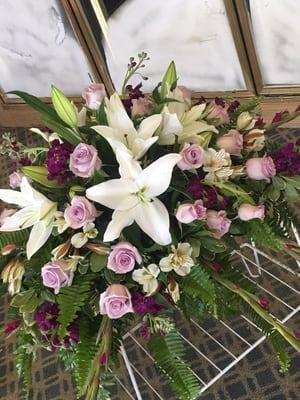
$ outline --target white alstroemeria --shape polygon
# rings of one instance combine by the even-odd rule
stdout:
[[[205,104],[196,105],[189,110],[184,112],[178,111],[180,116],[176,113],[177,109],[175,108],[177,103],[173,102],[165,106],[162,112],[162,122],[159,131],[158,130],[159,139],[158,143],[162,145],[170,145],[174,144],[176,140],[176,135],[178,138],[178,143],[188,142],[193,143],[202,144],[201,133],[206,132],[211,132],[218,133],[218,131],[214,125],[210,125],[205,122],[200,120],[207,105]],[[175,112],[172,112],[173,108]]]
[[[169,272],[173,270],[179,275],[182,276],[189,274],[191,269],[194,265],[194,261],[191,256],[192,256],[193,248],[189,243],[179,243],[177,247],[172,246],[172,253],[165,257],[160,260],[159,265],[160,269],[164,272]]]
[[[132,279],[142,285],[143,285],[143,291],[149,295],[156,291],[158,287],[158,282],[157,278],[160,272],[160,271],[159,267],[155,264],[150,264],[149,266],[134,270],[132,274]]]
[[[209,148],[205,151],[204,164],[203,170],[209,173],[205,176],[205,180],[210,182],[221,181],[227,181],[232,174],[233,176],[234,170],[231,165],[231,161],[230,154],[223,149],[217,151],[211,148]]]
[[[162,116],[159,114],[153,115],[146,118],[142,121],[138,129],[135,128],[133,122],[129,117],[117,93],[114,93],[109,99],[105,98],[105,108],[108,124],[110,126],[103,126],[101,125],[92,127],[95,131],[107,140],[115,152],[119,149],[126,151],[134,157],[138,161],[159,138],[157,136],[153,136],[161,122]]]
[[[96,237],[98,234],[98,232],[93,223],[87,223],[83,228],[83,232],[81,232],[77,233],[72,236],[71,241],[72,245],[76,248],[80,248],[84,246],[88,241],[88,239],[92,239]]]
[[[168,245],[171,241],[171,236],[169,230],[169,213],[165,206],[157,197],[168,189],[174,167],[181,159],[180,154],[168,154],[155,161],[143,170],[138,162],[133,159],[127,152],[117,150],[116,157],[119,164],[119,168],[120,178],[107,181],[86,189],[86,197],[107,207],[115,210],[112,215],[112,219],[107,228],[103,238],[104,242],[112,241],[118,238],[123,228],[130,225],[135,221],[145,233],[160,245]]]
[[[57,207],[57,203],[51,201],[45,196],[34,189],[30,184],[27,178],[23,176],[19,191],[21,192],[9,189],[0,189],[0,199],[5,202],[11,204],[15,204],[22,208],[11,216],[6,218],[0,229],[1,232],[10,231],[15,231],[27,228],[33,226],[26,246],[27,256],[28,260],[45,244],[51,233],[54,225],[52,225]]]
[[[56,211],[54,215],[55,219],[53,223],[53,226],[56,227],[59,234],[63,233],[63,232],[69,228],[69,226],[66,221],[64,217],[64,213],[59,211]]]

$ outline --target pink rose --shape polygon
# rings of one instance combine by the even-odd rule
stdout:
[[[183,171],[185,170],[196,169],[202,166],[203,164],[205,151],[204,150],[201,146],[197,144],[193,144],[185,143],[183,147],[180,152],[182,159],[178,162],[177,166]]]
[[[210,103],[207,110],[208,111],[207,118],[208,120],[212,119],[216,119],[218,120],[216,126],[230,122],[229,121],[229,117],[226,108],[221,105],[216,104],[214,100],[213,102]]]
[[[272,158],[268,156],[264,156],[266,157],[258,158],[252,158],[247,161],[245,165],[246,166],[246,170],[249,177],[250,178],[256,180],[265,180],[269,182],[271,177],[275,176],[276,174],[276,170],[274,162]]]
[[[91,109],[93,110],[97,110],[101,104],[102,101],[106,95],[105,87],[104,84],[100,83],[93,83],[86,87],[85,89],[82,93],[82,98],[86,101],[86,105]]]
[[[64,213],[64,217],[67,223],[71,228],[76,229],[83,227],[86,223],[93,222],[97,216],[97,212],[95,206],[83,196],[74,196],[72,200],[70,205],[66,208]]]
[[[203,204],[202,200],[197,200],[194,204],[190,204],[190,203],[180,205],[177,210],[176,215],[177,220],[181,222],[182,223],[188,224],[196,220],[204,220],[206,217],[206,210],[207,210],[203,205]]]
[[[9,175],[9,186],[13,189],[20,187],[22,179],[22,177],[25,175],[19,171],[16,171]]]
[[[73,273],[68,267],[67,262],[59,260],[61,261],[50,262],[44,265],[41,270],[42,277],[44,286],[49,287],[54,289],[54,293],[58,295],[60,288],[70,286],[72,282],[73,278]]]
[[[184,99],[185,100],[191,100],[192,95],[192,91],[185,87],[185,86],[180,85],[176,87],[181,91],[181,92]]]
[[[209,228],[214,230],[214,237],[218,239],[219,239],[229,231],[231,223],[231,220],[230,220],[226,217],[227,215],[226,211],[223,210],[219,211],[212,210],[208,210],[207,213],[207,217],[206,221]]]
[[[152,104],[148,98],[145,97],[141,97],[137,99],[132,99],[131,114],[132,118],[133,118],[138,115],[142,116],[151,112],[152,108]]]
[[[265,209],[264,205],[254,206],[250,204],[243,204],[239,207],[238,211],[238,215],[240,219],[244,221],[248,221],[252,219],[258,218],[262,220],[264,219],[265,215]]]
[[[5,208],[0,214],[0,228],[4,223],[6,218],[7,218],[13,215],[17,210],[13,209],[9,209]]]
[[[107,315],[111,319],[116,319],[120,318],[127,313],[133,312],[132,302],[131,299],[131,295],[129,291],[126,286],[119,284],[111,284],[107,289],[107,290],[100,295],[100,315]]]
[[[221,149],[223,149],[228,153],[232,155],[240,155],[243,148],[243,135],[242,135],[236,130],[232,129],[222,136],[217,140],[217,146]]]
[[[108,259],[107,268],[113,271],[118,274],[126,273],[134,269],[136,263],[141,264],[142,260],[141,256],[136,247],[127,242],[121,242],[116,245],[112,246],[112,250],[109,255]]]
[[[73,152],[70,156],[70,170],[77,176],[86,178],[94,175],[95,171],[100,169],[102,164],[101,160],[99,159],[97,151],[95,147],[91,145],[83,144],[85,143],[79,143],[75,148]]]

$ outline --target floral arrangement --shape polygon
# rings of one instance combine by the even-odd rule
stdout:
[[[241,241],[252,241],[269,250],[287,254],[299,260],[300,252],[291,233],[291,225],[300,226],[293,205],[299,200],[300,180],[300,141],[282,146],[268,139],[268,131],[300,115],[300,111],[277,113],[271,124],[266,125],[260,115],[258,98],[242,104],[231,99],[193,99],[192,92],[178,84],[175,64],[171,63],[162,80],[148,97],[143,94],[141,84],[135,87],[128,84],[132,76],[139,73],[148,57],[146,53],[140,53],[138,59],[130,58],[121,96],[115,93],[108,97],[103,84],[91,84],[82,94],[84,102],[80,110],[55,86],[51,89],[52,106],[25,92],[14,92],[40,113],[45,129],[32,128],[31,132],[42,137],[41,147],[27,148],[8,133],[3,135],[1,154],[14,161],[16,169],[9,177],[10,189],[0,189],[0,199],[9,205],[2,211],[0,219],[1,279],[11,296],[10,322],[3,327],[3,334],[17,334],[17,367],[24,381],[25,393],[29,396],[31,385],[31,366],[37,350],[42,347],[55,351],[73,374],[79,395],[91,400],[107,398],[111,372],[115,364],[123,335],[135,324],[140,323],[140,332],[157,366],[169,381],[179,399],[196,399],[199,395],[199,383],[184,359],[183,348],[175,324],[174,313],[180,311],[188,318],[226,318],[242,313],[253,319],[270,340],[280,361],[281,370],[286,371],[291,362],[284,348],[285,341],[300,351],[300,332],[290,329],[272,316],[268,299],[258,297],[237,266],[231,262],[231,253]]]

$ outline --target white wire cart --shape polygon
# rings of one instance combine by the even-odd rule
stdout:
[[[189,330],[185,329],[186,321],[181,325],[179,320],[179,331],[184,343],[194,374],[201,384],[201,393],[207,390],[217,381],[226,374],[238,363],[264,341],[265,337],[257,326],[245,316],[241,315],[228,323],[215,320],[200,322],[192,319],[189,323]],[[245,267],[244,276],[257,286],[261,295],[268,298],[272,305],[271,309],[275,317],[285,323],[297,314],[300,310],[300,263],[293,260],[280,261],[255,247],[254,243],[245,243],[237,250],[233,252],[232,256],[239,259],[239,264]],[[130,356],[131,352],[125,350],[128,346],[135,351],[143,361],[145,365],[150,363],[154,372],[153,360],[138,333],[139,325],[137,325],[123,337],[121,352],[132,385],[126,384],[124,380],[117,376],[115,378],[126,394],[129,399],[145,400],[144,391],[151,392],[154,399],[167,400],[171,397],[157,387],[157,375],[149,373],[139,366],[135,365],[135,361]],[[294,230],[296,241],[300,244],[298,233]],[[189,334],[190,330],[193,334],[192,338]]]

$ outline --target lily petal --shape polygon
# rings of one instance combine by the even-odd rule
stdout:
[[[146,118],[142,121],[138,129],[138,137],[145,140],[151,138],[156,130],[157,130],[162,120],[162,116],[160,114],[156,114]]]
[[[138,201],[137,196],[132,195],[132,193],[136,193],[138,189],[137,185],[130,179],[122,179],[115,179],[98,184],[87,189],[86,194],[87,198],[97,202],[111,209],[126,210],[135,206]]]
[[[137,181],[139,186],[146,188],[146,193],[150,198],[155,197],[166,191],[169,186],[171,179],[174,166],[181,160],[181,156],[178,154],[172,153],[164,156],[155,161],[142,171]]]
[[[20,207],[26,207],[32,204],[32,203],[31,199],[29,199],[22,193],[18,191],[9,189],[0,189],[0,199],[4,202],[10,204],[15,204],[19,206]]]
[[[170,145],[175,143],[175,135],[179,135],[182,131],[183,129],[182,125],[177,116],[175,113],[169,113],[168,109],[166,106],[164,110],[165,110],[162,114],[162,121],[160,130],[158,135],[159,137],[158,143],[161,145]]]
[[[120,175],[122,178],[131,179],[135,179],[141,174],[142,170],[142,169],[139,163],[135,160],[133,158],[126,150],[126,152],[118,150],[116,153],[116,157],[119,164],[119,171]]]
[[[105,99],[106,109],[106,114],[109,126],[116,129],[123,131],[128,131],[134,129],[135,131],[134,125],[132,121],[129,117],[117,93],[115,93],[109,98],[111,100]]]
[[[123,229],[124,228],[132,224],[134,220],[134,213],[133,208],[132,210],[120,211],[116,210],[112,215],[112,219],[108,225],[104,235],[103,240],[105,242],[113,241],[119,237]]]
[[[206,107],[206,104],[204,103],[199,105],[194,106],[188,111],[185,114],[183,122],[184,125],[190,124],[190,123],[195,121],[200,118],[204,111]]]
[[[135,159],[137,160],[141,158],[148,150],[158,139],[157,135],[156,137],[152,137],[146,140],[138,138],[134,140],[132,147],[132,155],[133,153]]]
[[[143,231],[157,243],[161,245],[167,245],[171,243],[171,236],[169,230],[170,221],[168,212],[165,206],[159,199],[155,198],[152,202],[148,202],[140,203],[134,210],[134,216],[137,223]]]
[[[29,227],[35,224],[39,221],[40,212],[39,207],[35,206],[29,206],[31,207],[26,207],[18,211],[11,216],[6,218],[5,219],[0,229],[0,231],[6,232],[7,231],[14,231],[24,229]]]
[[[28,242],[26,247],[27,257],[29,259],[45,244],[51,234],[52,230],[52,226],[48,226],[44,221],[40,221],[34,225],[31,231]]]

